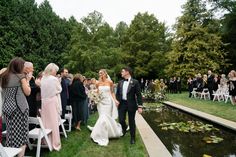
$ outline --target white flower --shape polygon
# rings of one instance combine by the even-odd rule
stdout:
[[[93,102],[92,104],[96,105],[100,103],[103,98],[102,95],[102,93],[101,93],[96,90],[89,90],[88,95],[89,99]]]

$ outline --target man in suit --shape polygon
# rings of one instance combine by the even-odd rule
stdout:
[[[62,69],[61,70],[61,84],[62,90],[60,94],[61,98],[62,112],[61,118],[63,118],[64,120],[66,110],[66,106],[69,98],[68,83],[67,84],[68,69],[64,68]]]
[[[135,144],[135,114],[137,109],[139,113],[142,113],[142,102],[141,89],[138,81],[137,80],[132,78],[131,76],[132,72],[131,68],[127,67],[122,69],[121,74],[124,79],[125,80],[120,81],[117,87],[116,97],[119,102],[118,112],[119,114],[119,121],[122,127],[123,133],[123,135],[125,135],[127,127],[127,125],[125,121],[126,119],[126,114],[128,111],[128,118],[130,130],[131,139],[130,142],[131,144]]]

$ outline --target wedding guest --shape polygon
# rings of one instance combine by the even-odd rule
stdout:
[[[191,77],[189,77],[187,81],[188,88],[189,94],[189,98],[191,98],[193,89],[193,81]]]
[[[97,80],[94,78],[91,79],[90,90],[96,90],[97,88],[96,89],[96,84]]]
[[[215,74],[213,82],[213,91],[217,91],[218,88],[220,83],[220,80],[217,74]]]
[[[202,92],[204,84],[203,83],[202,75],[199,73],[197,74],[196,83],[196,89],[197,87],[196,91],[198,92]]]
[[[231,102],[233,105],[236,105],[236,71],[235,70],[231,70],[229,74],[228,73],[229,81],[229,95],[232,97]]]
[[[51,129],[52,133],[49,138],[50,138],[51,143],[54,150],[58,151],[61,149],[61,145],[59,129],[59,122],[61,109],[61,105],[60,94],[62,90],[61,85],[56,75],[59,68],[56,64],[52,63],[51,63],[46,66],[46,67],[44,71],[44,74],[41,80],[41,97],[42,101],[41,114],[42,120],[44,125],[46,129]]]
[[[148,88],[149,80],[145,80],[145,91],[149,89]]]
[[[83,79],[84,79],[82,75],[80,74],[76,74],[73,79],[73,81],[70,90],[70,94],[73,112],[73,123],[75,124],[75,128],[78,130],[81,130],[80,125],[83,120],[83,107],[86,100],[87,96],[85,92],[85,88],[83,84]]]
[[[208,88],[208,78],[206,74],[204,74],[203,77],[203,89]]]
[[[68,69],[64,68],[60,70],[62,71],[60,73],[61,79],[61,84],[62,90],[60,94],[61,98],[62,112],[62,116],[61,114],[62,119],[64,119],[66,110],[66,108],[69,98],[69,89],[68,91],[69,84],[69,80],[67,79],[68,75]]]
[[[39,89],[40,88],[36,86],[35,82],[35,78],[33,77],[33,73],[34,69],[33,64],[30,62],[25,62],[24,66],[25,68],[25,72],[32,76],[31,80],[29,82],[31,90],[31,94],[25,98],[27,98],[27,100],[29,107],[29,116],[32,117],[36,117],[38,112],[37,111],[36,98],[36,94]]]
[[[141,91],[144,92],[145,87],[145,83],[143,78],[142,77],[140,81]]]
[[[177,93],[181,93],[182,88],[181,84],[181,80],[180,77],[178,77],[176,82],[177,86]]]
[[[227,84],[228,81],[225,74],[223,74],[221,75],[220,84],[220,88],[221,88],[225,91],[226,91],[228,87]]]
[[[39,72],[37,77],[36,78],[35,83],[38,89],[36,95],[36,101],[37,111],[37,115],[40,116],[39,110],[41,109],[41,87],[40,89],[41,85],[41,80],[43,76],[43,71],[42,71],[40,72]]]
[[[0,144],[2,141],[2,102],[3,104],[2,99],[2,95],[1,80],[1,76],[0,79]],[[5,72],[7,68],[4,68],[0,70],[0,77],[1,75],[1,74]]]
[[[96,92],[97,91],[97,87],[96,86],[97,81],[94,77],[93,79],[92,77],[90,87],[90,91],[95,91]],[[93,101],[89,99],[89,113],[95,112],[97,109]]]
[[[82,120],[83,124],[87,125],[87,121],[89,117],[89,107],[88,109],[89,104],[88,106],[89,103],[87,95],[89,91],[89,85],[90,79],[86,79],[86,77],[83,81],[83,84],[85,88],[86,98],[83,105],[83,122]]]
[[[73,79],[74,75],[73,77],[73,74],[69,73],[67,77],[68,88],[69,94],[69,98],[67,102],[67,105],[70,106],[71,105],[70,94],[70,89]]]
[[[166,89],[167,93],[170,93],[169,82],[167,79],[164,79],[164,82],[166,86]]]
[[[16,57],[11,60],[6,71],[1,76],[1,81],[3,100],[3,104],[2,109],[5,121],[6,121],[6,128],[7,132],[6,139],[6,146],[9,147],[21,148],[22,151],[18,154],[18,157],[23,157],[25,153],[26,146],[28,143],[28,127],[29,109],[27,101],[25,95],[27,96],[30,95],[31,90],[28,83],[31,78],[29,74],[27,78],[25,74],[24,73],[24,65],[25,61],[21,58]]]
[[[211,71],[212,70],[208,70],[208,74],[207,83],[208,90],[210,95],[210,98],[212,101],[214,96],[213,95],[214,79],[214,76]]]
[[[172,76],[170,79],[170,93],[174,93],[174,82]]]

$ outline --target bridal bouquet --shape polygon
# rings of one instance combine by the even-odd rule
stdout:
[[[88,97],[92,103],[92,104],[96,105],[101,102],[102,98],[103,100],[102,93],[97,92],[97,90],[89,90],[87,94],[88,94]]]

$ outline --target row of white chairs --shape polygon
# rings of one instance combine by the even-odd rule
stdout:
[[[229,95],[229,91],[228,88],[218,88],[216,92],[213,93],[214,99],[213,97],[213,101],[217,100],[218,101],[225,101],[223,102],[227,103],[229,99],[231,103],[232,101],[232,96]]]
[[[213,91],[213,94],[211,94],[215,97],[213,97],[213,101],[217,101],[216,100],[220,102],[220,101],[224,101],[226,104],[229,100],[232,101],[232,96],[229,95],[229,93],[228,88],[218,88],[217,91]],[[194,88],[192,92],[192,97],[195,98],[206,99],[204,100],[209,99],[210,101],[210,94],[208,89],[206,88],[204,88],[202,92],[197,92],[197,90],[196,92],[197,88]]]
[[[29,139],[37,139],[37,145],[35,144],[30,143],[30,141],[28,141],[28,145],[31,150],[32,150],[32,147],[35,146],[37,147],[36,153],[36,157],[40,157],[40,153],[41,147],[47,147],[51,152],[52,150],[52,146],[50,142],[48,137],[52,132],[52,130],[50,129],[45,129],[45,128],[40,117],[29,117],[29,124],[34,124],[38,126],[39,126],[39,128],[35,128],[29,131],[29,136],[28,134]],[[60,119],[60,123],[59,126],[61,126],[63,132],[62,133],[64,134],[65,138],[67,138],[67,134],[66,131],[70,132],[71,131],[72,123],[72,108],[71,106],[67,106],[67,111],[69,112],[65,114],[65,119]],[[1,144],[0,149],[0,157],[13,157],[17,155],[21,150],[20,148],[17,148],[3,147]],[[66,130],[64,126],[64,125],[67,119],[68,121],[68,129]],[[42,139],[44,138],[46,142],[46,146],[42,144]],[[6,130],[2,132],[3,137],[4,136],[6,136],[7,132]]]
[[[195,98],[206,99],[204,100],[209,99],[210,99],[210,94],[207,88],[205,88],[200,92],[197,91],[197,88],[193,88],[193,91],[190,93],[192,93],[192,97]]]

